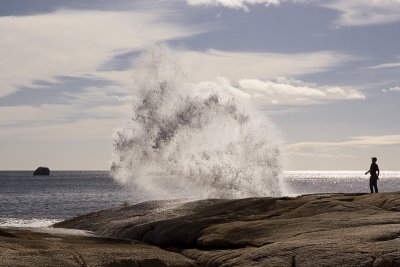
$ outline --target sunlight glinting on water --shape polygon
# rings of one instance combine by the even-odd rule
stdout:
[[[286,171],[282,173],[281,178],[286,189],[285,195],[293,196],[295,195],[319,193],[369,193],[370,190],[369,185],[369,175],[365,175],[365,171]],[[400,171],[381,171],[378,182],[379,192],[391,192],[400,191]]]

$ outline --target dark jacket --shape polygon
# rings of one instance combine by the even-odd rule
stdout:
[[[379,168],[377,164],[375,163],[371,163],[370,170],[369,170],[371,177],[371,179],[377,179],[378,177],[377,171],[379,174]]]

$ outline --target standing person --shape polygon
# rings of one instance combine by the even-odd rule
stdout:
[[[374,190],[372,189],[375,189],[375,193],[379,193],[378,192],[377,181],[379,179],[379,175],[380,173],[378,165],[376,163],[377,159],[376,157],[372,157],[372,162],[369,171],[368,170],[365,174],[366,176],[369,172],[370,174],[370,189],[371,193],[374,193]]]

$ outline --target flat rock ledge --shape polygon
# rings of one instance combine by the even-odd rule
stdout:
[[[66,266],[106,266],[111,262],[117,266],[292,266],[400,266],[400,193],[382,193],[378,194],[329,194],[307,195],[292,198],[288,197],[276,198],[254,198],[230,200],[222,199],[211,199],[187,202],[178,200],[146,202],[92,213],[58,223],[54,227],[88,230],[103,236],[126,240],[129,244],[114,246],[132,250],[130,255],[121,256],[115,261],[96,261],[88,256],[81,255],[86,265],[76,265],[77,261]],[[139,257],[135,250],[145,248],[152,257]],[[82,247],[82,251],[87,250],[97,250],[101,253],[100,246],[90,244]],[[158,264],[149,264],[141,260],[158,260]],[[0,233],[0,239],[11,240],[16,237],[7,237]],[[135,255],[138,261],[127,261]]]
[[[90,235],[80,235],[56,232],[41,232],[40,229],[4,228],[0,230],[0,266],[15,267],[58,267],[81,266],[128,267],[137,267],[198,266],[195,262],[178,253],[166,251],[154,246],[138,242],[134,242]]]

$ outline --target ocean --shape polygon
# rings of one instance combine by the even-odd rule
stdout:
[[[33,176],[31,171],[0,171],[0,226],[20,226],[35,227],[46,226],[70,217],[94,211],[118,206],[130,201],[134,201],[134,196],[131,191],[121,186],[113,180],[109,173],[105,171],[52,171],[50,176]]]
[[[53,171],[50,176],[33,176],[31,171],[0,171],[0,226],[44,227],[71,217],[95,211],[143,201],[146,197],[142,193],[121,185],[115,181],[107,171]],[[280,176],[283,195],[291,196],[320,193],[369,193],[369,176],[364,175],[364,171],[287,171]],[[389,192],[400,191],[400,171],[382,171],[378,185],[380,192]]]

